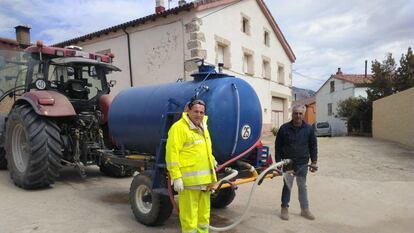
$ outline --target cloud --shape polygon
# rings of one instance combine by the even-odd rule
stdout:
[[[359,0],[337,1],[321,0],[317,1],[305,0],[290,1],[276,0],[265,0],[265,1],[293,50],[297,58],[294,64],[293,69],[307,76],[313,77],[313,79],[301,77],[300,75],[293,73],[293,83],[301,87],[316,90],[323,84],[315,80],[327,80],[340,66],[345,73],[364,73],[364,61],[368,60],[369,66],[372,60],[382,61],[390,51],[398,61],[402,53],[406,53],[408,46],[414,46],[414,31],[412,25],[414,21],[414,2],[407,0],[388,1],[384,0],[368,1]]]
[[[9,17],[5,15],[0,12],[0,34],[7,34],[6,38],[7,37],[10,37],[10,28],[12,28],[12,29],[19,24],[19,23],[18,19]],[[13,36],[10,38],[14,38],[14,35],[12,34]]]
[[[73,0],[53,1],[37,1],[33,0],[23,1],[6,0],[2,5],[2,9],[8,9],[0,11],[6,18],[18,18],[22,23],[32,25],[31,36],[32,40],[43,39],[47,45],[59,42],[83,35],[119,24],[147,15],[152,14],[154,10],[154,1],[143,1],[121,0],[114,1],[108,0],[91,0],[85,1],[81,0],[71,1]],[[10,28],[10,24],[17,24],[16,21],[8,23],[7,27]],[[12,34],[15,31],[11,30]]]

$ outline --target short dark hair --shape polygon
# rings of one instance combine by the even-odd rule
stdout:
[[[205,107],[206,107],[206,105],[204,101],[200,99],[194,99],[193,101],[193,99],[189,102],[188,107],[190,109],[192,109],[193,106],[197,104],[201,105]]]

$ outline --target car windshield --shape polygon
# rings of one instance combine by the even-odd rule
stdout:
[[[329,123],[327,122],[319,122],[321,123],[317,123],[317,128],[329,128]]]

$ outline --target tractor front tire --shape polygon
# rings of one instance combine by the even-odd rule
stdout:
[[[172,208],[173,208],[168,196],[156,193],[151,189],[152,185],[152,180],[148,175],[138,174],[133,179],[130,189],[130,196],[131,208],[134,214],[136,219],[141,223],[148,226],[152,226],[161,225],[168,219],[172,212]]]
[[[235,195],[235,190],[231,188],[223,188],[225,189],[220,189],[211,194],[211,207],[214,208],[219,209],[224,208],[230,204],[234,199],[236,194]]]
[[[7,168],[7,161],[5,156],[5,152],[4,148],[0,148],[0,170],[8,169]]]
[[[60,128],[50,119],[40,116],[34,111],[30,105],[18,105],[13,108],[9,116],[6,128],[6,157],[11,178],[17,186],[26,189],[34,189],[47,187],[55,181],[59,174],[59,169],[61,168],[62,144],[60,134]]]

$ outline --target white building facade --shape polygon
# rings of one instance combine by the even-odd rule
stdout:
[[[329,122],[330,126],[331,126],[332,136],[343,136],[348,134],[347,120],[337,116],[338,103],[351,97],[360,97],[367,98],[366,85],[371,78],[371,75],[364,76],[366,75],[344,74],[342,73],[340,68],[338,68],[338,72],[330,77],[320,88],[316,93],[316,122]]]
[[[115,54],[114,65],[118,66],[122,71],[111,74],[109,79],[117,80],[117,84],[112,90],[113,95],[126,88],[133,86],[140,86],[174,82],[179,79],[192,80],[191,73],[184,70],[184,62],[194,58],[204,58],[206,63],[216,65],[224,62],[224,72],[246,80],[255,90],[259,97],[262,107],[264,130],[269,131],[273,127],[278,127],[290,118],[289,110],[292,99],[292,64],[295,60],[294,54],[266,6],[262,0],[208,0],[189,3],[172,9],[162,11],[162,2],[158,13],[57,44],[57,46],[74,45],[82,46],[85,51],[97,51],[106,52],[110,51]]]

